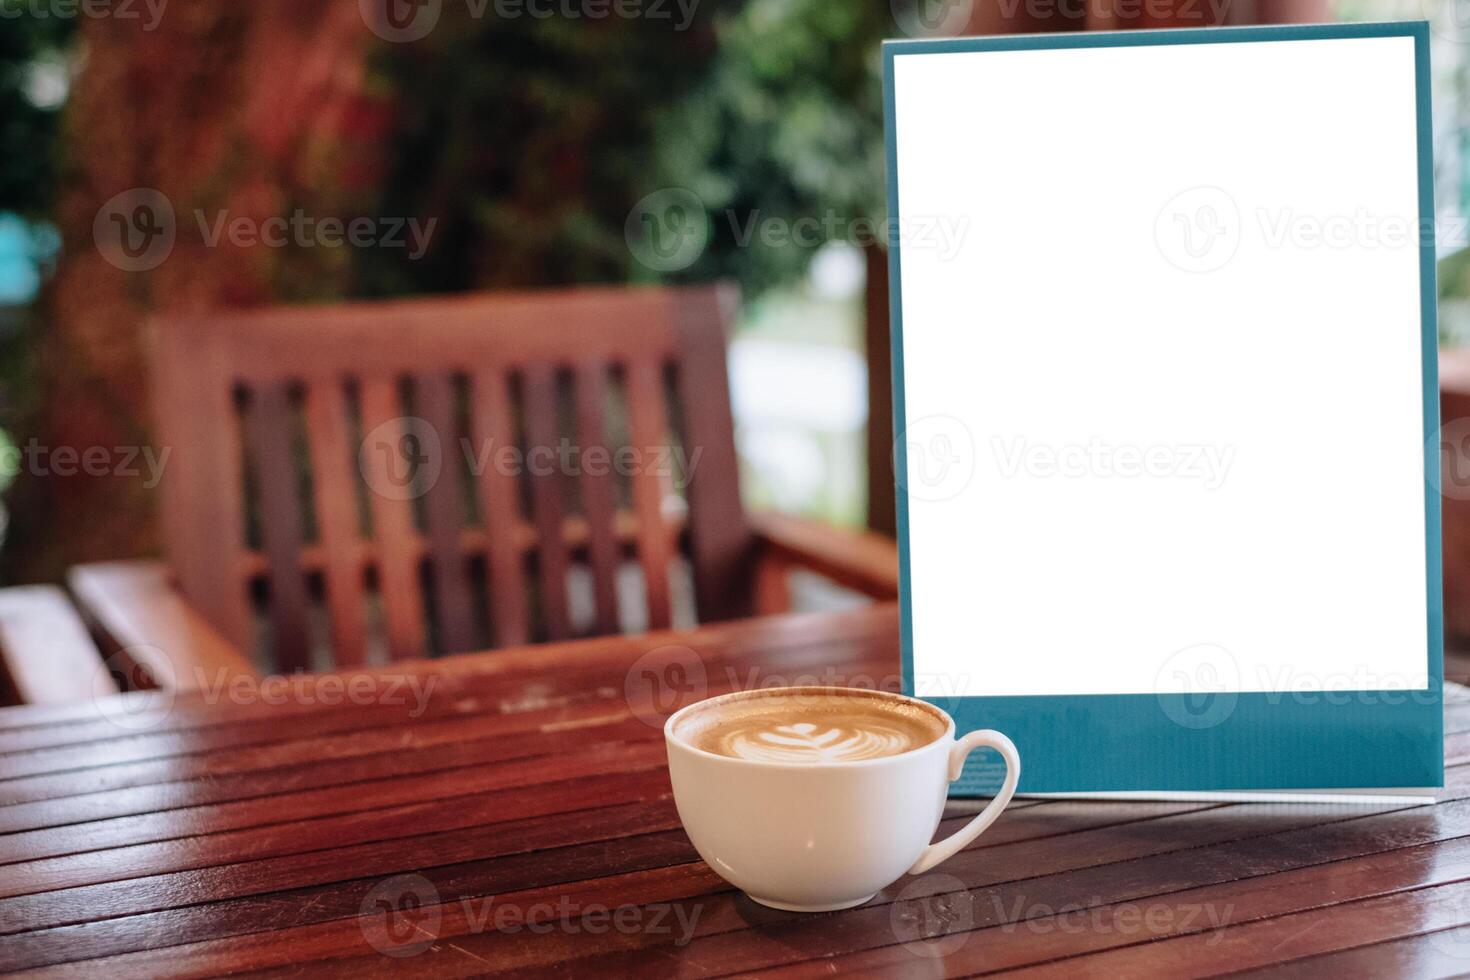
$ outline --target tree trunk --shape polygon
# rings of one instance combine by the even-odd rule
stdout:
[[[309,282],[321,296],[344,292],[347,265],[335,256],[258,244],[237,248],[226,238],[209,241],[221,216],[258,222],[303,207],[340,217],[356,189],[375,186],[374,164],[385,117],[362,94],[366,32],[355,4],[322,0],[253,0],[242,4],[172,4],[151,31],[117,18],[83,18],[85,65],[68,98],[58,219],[64,242],[62,260],[46,295],[40,352],[41,414],[17,440],[29,447],[12,495],[4,577],[12,581],[57,579],[71,563],[153,553],[159,545],[154,517],[156,486],[141,447],[166,467],[169,448],[150,444],[145,326],[147,317],[271,301],[293,282]],[[118,235],[172,228],[175,244],[155,267],[130,271]],[[143,189],[161,192],[169,211]]]

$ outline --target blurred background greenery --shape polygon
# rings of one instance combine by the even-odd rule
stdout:
[[[867,498],[869,400],[862,235],[883,219],[880,40],[901,34],[900,0],[702,0],[686,24],[673,3],[670,17],[475,16],[476,4],[444,3],[438,28],[411,44],[391,44],[366,30],[355,4],[322,0],[173,3],[155,25],[53,14],[31,0],[0,1],[0,444],[131,445],[147,438],[146,369],[140,337],[149,314],[211,305],[297,302],[588,282],[737,280],[745,301],[731,351],[732,391],[748,501],[850,524],[864,521]],[[209,255],[182,245],[157,273],[123,273],[98,260],[91,228],[100,201],[135,186],[161,189],[181,217],[214,206],[245,214],[416,216],[437,221],[427,252],[415,260],[402,249],[295,247]],[[151,497],[120,481],[40,481],[0,472],[10,527],[6,529],[0,580],[53,579],[67,563],[152,551]],[[1442,289],[1447,337],[1470,337],[1470,262],[1462,218],[1470,209],[1470,62],[1455,0],[1336,0],[1332,15],[1347,20],[1434,18],[1436,164],[1442,233]],[[709,241],[687,264],[661,269],[641,263],[628,236],[632,213],[648,194],[674,188],[694,194]],[[974,3],[970,30],[1080,29],[1083,5],[1059,0],[1052,22],[996,24],[998,7]],[[1240,0],[1229,11],[1238,23],[1264,16],[1270,6],[1318,0]],[[757,229],[790,228],[805,219],[816,234],[765,236]]]
[[[754,504],[774,504],[848,523],[861,522],[864,504],[862,430],[867,416],[861,350],[863,262],[854,248],[819,238],[751,236],[749,222],[788,222],[818,214],[837,231],[882,215],[879,41],[893,30],[887,6],[814,0],[705,1],[685,31],[660,20],[472,17],[470,5],[446,4],[438,28],[417,44],[371,43],[355,57],[362,71],[348,119],[313,135],[308,176],[272,177],[281,213],[298,206],[314,214],[423,215],[438,219],[429,251],[417,261],[396,249],[289,249],[270,258],[249,299],[294,302],[582,282],[737,279],[746,299],[731,360],[744,456],[746,489]],[[0,350],[0,430],[21,443],[54,427],[38,366],[47,356],[48,276],[60,242],[84,247],[82,213],[70,228],[57,209],[70,187],[104,200],[97,161],[114,154],[91,130],[97,103],[67,98],[103,58],[125,63],[130,53],[110,45],[120,26],[76,18],[27,16],[18,0],[0,0],[0,99],[4,100],[0,153],[0,289],[4,334]],[[691,265],[671,271],[640,266],[624,236],[632,202],[663,188],[691,189],[705,207],[709,244]],[[169,11],[152,40],[154,50],[186,44],[220,58],[240,58],[252,27],[240,12],[183,20]],[[48,523],[48,497],[18,487],[11,493],[6,578],[45,573],[77,555],[49,555],[25,530]],[[142,186],[162,187],[181,213],[195,202],[230,200],[224,186],[250,183],[248,159],[204,174],[180,195],[160,159]],[[770,397],[783,367],[803,372],[805,399]],[[179,118],[176,104],[155,107],[179,128],[221,126],[208,118]],[[128,394],[120,391],[109,404],[127,412]],[[68,140],[68,128],[87,127],[84,139]],[[141,312],[156,308],[156,297],[141,297]],[[246,115],[237,103],[218,111]]]

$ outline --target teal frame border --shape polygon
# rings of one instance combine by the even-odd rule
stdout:
[[[1024,761],[1021,792],[1139,792],[1354,788],[1426,788],[1443,786],[1443,612],[1438,455],[1425,451],[1425,494],[1429,688],[1420,692],[1388,691],[1335,692],[1304,696],[1253,692],[1230,695],[1092,695],[929,698],[954,714],[959,729],[998,728],[1013,737]],[[1394,37],[1412,37],[1415,53],[1420,228],[1433,229],[1433,172],[1428,23],[1419,22],[1064,33],[885,42],[882,50],[889,225],[901,214],[898,192],[894,75],[894,59],[913,54]],[[1424,440],[1427,447],[1439,428],[1435,249],[1434,236],[1421,229],[1420,260]],[[905,691],[913,692],[913,644],[907,495],[901,479],[897,488],[897,521],[900,555],[901,649]],[[905,409],[900,248],[895,239],[888,248],[895,433],[905,431]],[[999,757],[971,757],[954,795],[989,795],[1000,783]],[[895,440],[895,473],[907,473],[906,442]]]

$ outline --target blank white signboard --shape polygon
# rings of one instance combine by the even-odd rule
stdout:
[[[943,676],[963,696],[1424,689],[1428,684],[1423,395],[1414,40],[1403,37],[906,54],[894,59],[892,88],[901,266],[902,387],[913,663],[917,678]],[[1179,670],[1181,650],[1227,650]]]

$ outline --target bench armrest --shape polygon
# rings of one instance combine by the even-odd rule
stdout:
[[[814,571],[840,585],[881,601],[892,601],[898,597],[899,575],[896,543],[875,533],[844,528],[779,513],[763,512],[751,515],[750,522],[759,546],[757,602],[759,612],[780,611],[784,606],[782,595],[784,574],[793,567]]]
[[[52,704],[82,701],[118,691],[112,676],[104,670],[102,657],[65,593],[57,587],[40,585],[0,589],[0,687],[8,688],[5,699],[21,704]]]
[[[78,565],[68,572],[68,584],[78,604],[109,655],[124,651],[131,664],[130,678],[140,686],[170,687],[182,690],[193,689],[238,675],[259,676],[252,663],[211,625],[174,589],[165,565],[152,561],[124,561]]]

